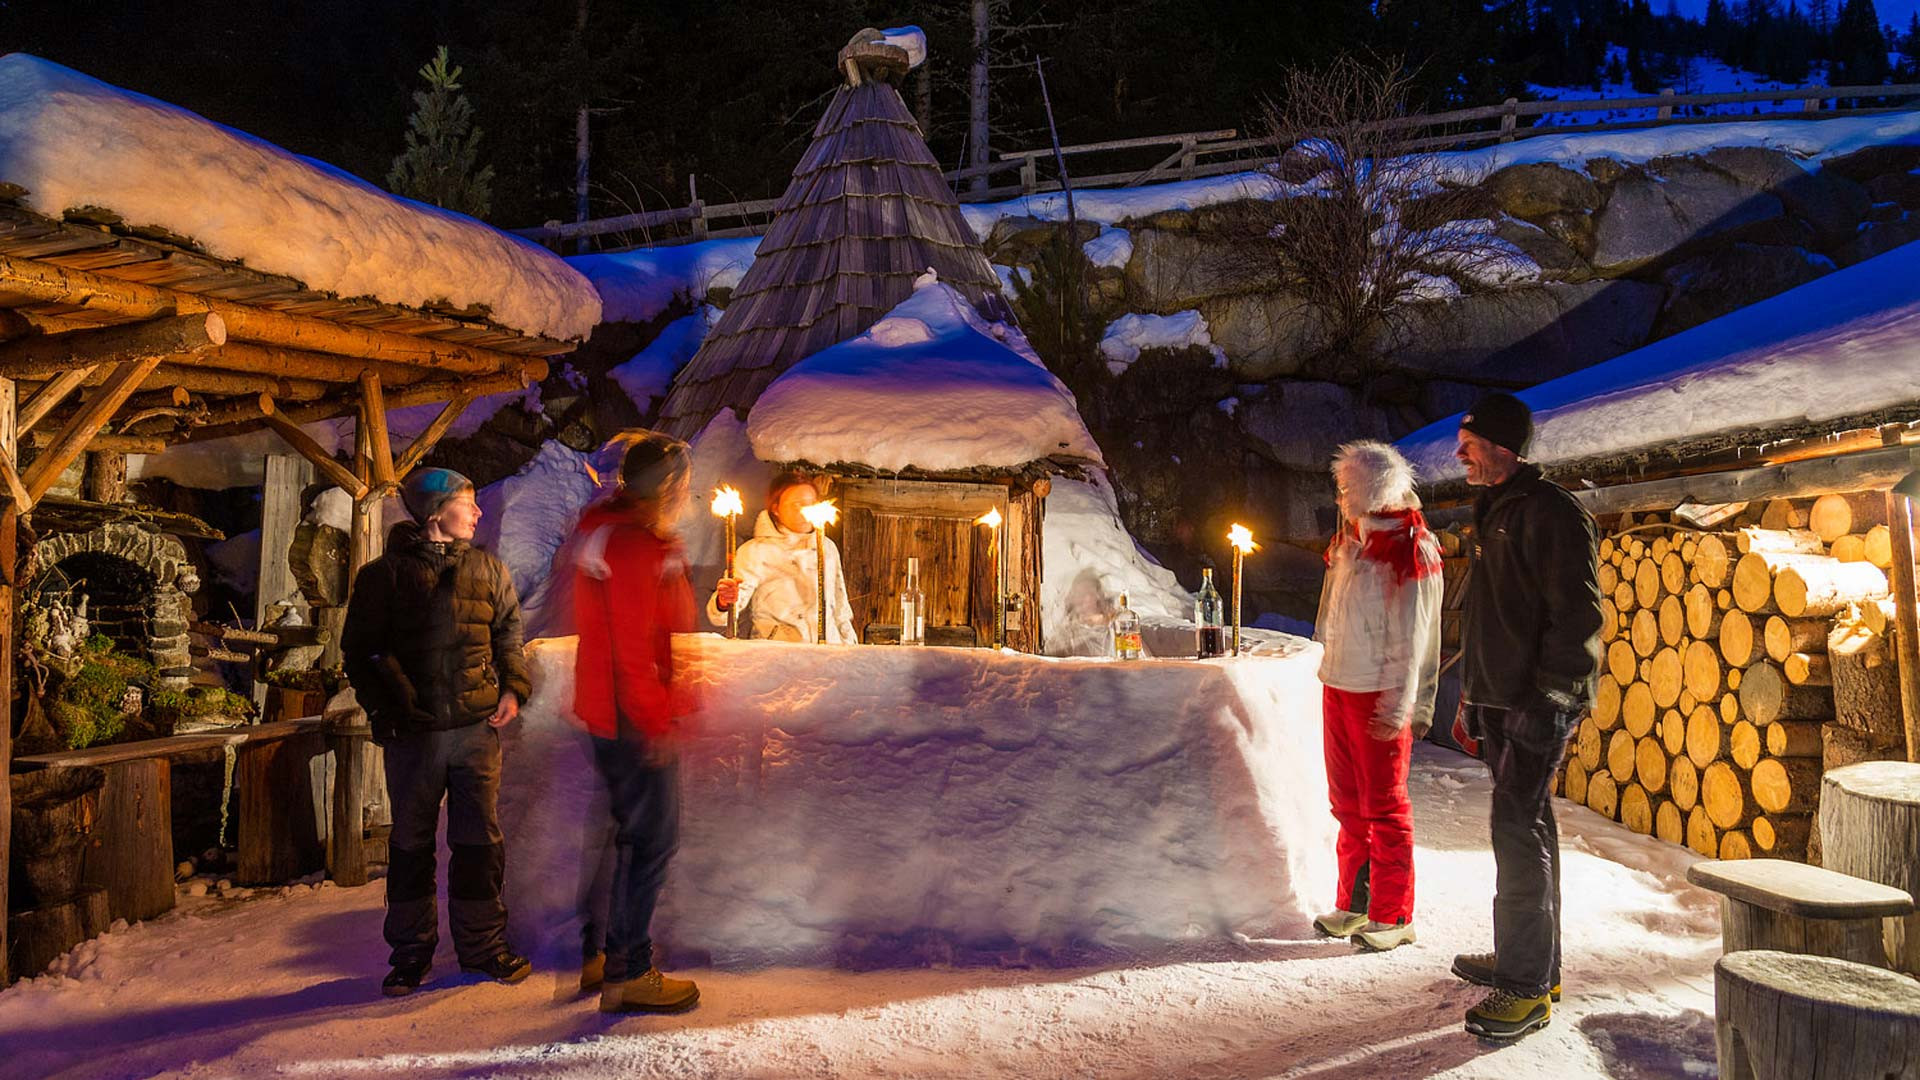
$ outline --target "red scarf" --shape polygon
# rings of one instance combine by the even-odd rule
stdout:
[[[1389,519],[1394,523],[1362,533],[1358,522],[1350,523],[1349,529],[1330,545],[1324,557],[1327,564],[1331,565],[1335,548],[1344,543],[1352,542],[1361,544],[1359,558],[1384,564],[1392,569],[1396,586],[1441,572],[1442,566],[1436,547],[1423,543],[1423,539],[1431,536],[1423,515],[1416,509],[1371,512],[1368,517]]]

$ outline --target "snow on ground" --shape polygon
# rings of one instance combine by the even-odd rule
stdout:
[[[1622,453],[1685,438],[1856,416],[1914,401],[1920,376],[1920,298],[1912,284],[1920,275],[1920,245],[1909,244],[1610,360],[1518,393],[1535,412],[1536,435],[1529,458],[1546,463]],[[1429,481],[1461,475],[1453,454],[1459,420],[1457,414],[1407,435],[1398,445]]]
[[[495,321],[525,333],[582,340],[601,319],[601,304],[586,280],[550,252],[463,215],[397,197],[320,161],[305,158],[167,103],[121,89],[23,52],[0,57],[0,179],[27,188],[21,203],[56,220],[68,209],[95,207],[111,210],[132,226],[157,227],[191,239],[208,254],[295,279],[316,291],[416,307],[437,303],[485,307]]]
[[[1672,58],[1676,72],[1662,81],[1661,88],[1670,89],[1677,95],[1793,91],[1806,87],[1827,85],[1827,72],[1816,64],[1805,79],[1791,83],[1770,79],[1764,75],[1734,67],[1716,57],[1704,55]],[[1538,99],[1571,102],[1600,98],[1627,99],[1653,96],[1660,91],[1641,92],[1625,76],[1630,55],[1626,46],[1609,45],[1602,72],[1607,64],[1618,63],[1624,78],[1617,82],[1603,77],[1596,86],[1565,87],[1528,84],[1528,91]],[[1653,121],[1658,109],[1647,108],[1547,115],[1535,118],[1534,126],[1566,126],[1604,122],[1613,123]],[[1674,107],[1674,116],[1729,116],[1802,111],[1803,103],[1798,101]]]
[[[1108,325],[1099,344],[1100,353],[1107,358],[1107,368],[1116,376],[1124,373],[1146,348],[1180,349],[1203,347],[1210,351],[1218,367],[1227,367],[1226,354],[1213,343],[1205,317],[1198,310],[1187,310],[1168,315],[1126,314]]]
[[[1083,252],[1093,267],[1123,269],[1131,259],[1133,247],[1130,231],[1121,228],[1106,227],[1092,239],[1082,245]]]
[[[372,1077],[401,1072],[425,1078],[509,1076],[570,1080],[605,1077],[1114,1077],[1531,1080],[1541,1077],[1695,1078],[1714,1075],[1711,964],[1720,951],[1716,898],[1684,884],[1691,856],[1561,801],[1567,994],[1548,1029],[1508,1047],[1485,1045],[1460,1031],[1460,1015],[1478,995],[1446,974],[1453,953],[1489,949],[1493,866],[1486,839],[1487,774],[1479,763],[1425,744],[1417,746],[1410,782],[1416,821],[1419,944],[1379,956],[1310,937],[1302,924],[1277,937],[1185,947],[1159,956],[1068,968],[947,965],[858,971],[834,966],[684,970],[703,988],[699,1009],[678,1017],[605,1017],[573,989],[573,972],[544,965],[520,987],[479,984],[457,973],[445,939],[432,984],[409,999],[380,998],[382,886],[256,893],[251,901],[190,901],[169,915],[76,949],[65,977],[32,979],[0,994],[0,1053],[11,1077]],[[509,874],[536,840],[509,832]]]
[[[604,322],[646,322],[656,317],[677,299],[697,303],[704,302],[710,290],[735,288],[752,263],[760,239],[756,237],[723,239],[615,253],[574,256],[566,260],[592,283],[602,300]]]
[[[953,288],[924,275],[912,295],[864,333],[805,358],[769,385],[753,406],[746,426],[756,456],[769,462],[855,463],[890,472],[913,467],[932,472],[1015,466],[1054,456],[1100,462],[1100,454],[1078,413],[1072,394],[1040,361],[1014,326],[990,324]]]
[[[637,355],[608,371],[608,375],[627,395],[644,415],[655,399],[664,398],[677,372],[697,351],[720,316],[717,308],[703,304],[696,312],[671,322]]]

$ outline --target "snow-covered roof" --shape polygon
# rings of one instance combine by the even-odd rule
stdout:
[[[1534,411],[1536,434],[1529,458],[1544,464],[1581,462],[1736,433],[1784,435],[1920,403],[1920,245],[1912,243],[1611,360],[1518,393]],[[1399,446],[1427,480],[1453,480],[1461,471],[1453,456],[1459,415],[1423,427],[1400,441]]]
[[[1015,327],[985,321],[969,301],[951,286],[924,277],[915,292],[867,331],[801,361],[769,386],[749,413],[748,434],[756,456],[765,461],[857,464],[884,471],[954,472],[979,468],[1014,468],[1054,456],[1100,462],[1100,453],[1078,413],[1071,393],[1041,362]]]
[[[601,319],[600,296],[583,276],[547,250],[459,214],[397,197],[325,163],[295,154],[162,101],[124,90],[26,53],[0,56],[0,180],[26,189],[18,203],[55,220],[71,209],[102,208],[135,228],[151,228],[189,239],[201,252],[263,272],[294,278],[311,290],[411,307],[483,308],[496,323],[527,335],[582,340]]]

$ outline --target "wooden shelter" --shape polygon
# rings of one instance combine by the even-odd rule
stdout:
[[[767,385],[798,360],[862,332],[911,294],[914,280],[929,269],[976,304],[998,303],[998,281],[896,86],[908,69],[908,53],[871,30],[860,33],[837,57],[844,81],[824,113],[748,269],[715,327],[675,381],[660,415],[663,429],[690,439],[723,407],[746,413]]]

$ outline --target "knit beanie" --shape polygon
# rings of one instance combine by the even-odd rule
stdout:
[[[401,496],[403,504],[415,521],[424,524],[437,513],[449,501],[464,492],[472,492],[475,486],[468,478],[457,472],[442,468],[421,468],[409,473],[401,485]]]
[[[1533,434],[1532,410],[1515,396],[1502,392],[1493,392],[1482,396],[1462,418],[1460,427],[1511,451],[1517,456],[1524,457]]]

